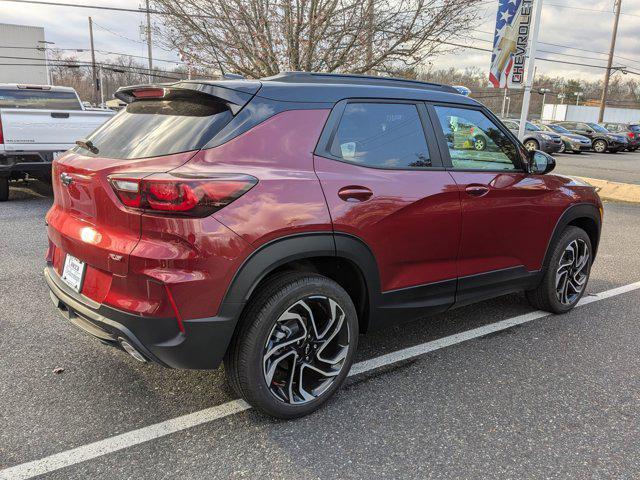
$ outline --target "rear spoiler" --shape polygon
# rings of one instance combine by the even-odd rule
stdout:
[[[261,82],[246,80],[222,80],[220,81],[184,81],[168,84],[151,84],[122,87],[115,92],[114,96],[127,104],[136,101],[162,98],[166,99],[205,96],[214,98],[226,104],[234,116],[249,102],[261,87]]]

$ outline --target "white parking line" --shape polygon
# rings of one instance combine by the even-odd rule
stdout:
[[[10,480],[27,479],[67,467],[180,431],[242,412],[251,408],[244,400],[234,400],[223,404],[205,409],[101,440],[43,458],[11,467],[0,471],[0,480]],[[378,368],[413,358],[446,347],[549,316],[549,312],[535,311],[494,323],[404,349],[354,364],[348,376],[360,374]],[[608,290],[582,299],[578,306],[581,306],[640,289],[640,281]]]

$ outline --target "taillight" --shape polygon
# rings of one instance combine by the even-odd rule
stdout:
[[[156,174],[117,174],[109,176],[109,181],[114,191],[120,200],[125,206],[136,209],[166,214],[184,215],[194,217],[205,217],[224,207],[238,198],[254,186],[257,182],[256,178],[248,175],[236,174],[189,175],[185,174],[158,173]]]
[[[145,98],[162,98],[167,94],[167,90],[163,88],[141,88],[132,92],[134,97],[142,99]]]
[[[0,144],[4,144],[3,132],[2,127],[2,121],[0,117]]]
[[[630,139],[631,139],[635,138],[635,134],[632,132],[628,132],[627,134]]]

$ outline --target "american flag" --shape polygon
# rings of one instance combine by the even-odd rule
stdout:
[[[521,14],[521,5],[523,0],[499,0],[499,4],[496,17],[496,25],[493,44],[493,50],[489,78],[493,86],[497,88],[504,88],[508,86],[508,80],[513,64],[514,53],[516,48],[517,32],[519,22]]]

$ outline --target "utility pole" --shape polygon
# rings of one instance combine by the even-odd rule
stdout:
[[[535,60],[537,49],[538,38],[540,27],[540,22],[543,0],[535,0],[535,9],[533,25],[533,31],[527,59],[527,76],[525,84],[518,134],[518,138],[522,140],[524,137],[532,87],[535,74]]]
[[[92,99],[94,103],[97,103],[97,94],[99,87],[98,79],[97,74],[95,54],[94,44],[93,29],[93,25],[92,18],[88,17],[89,24],[90,42],[91,49],[92,69],[93,88]]]
[[[152,39],[151,24],[151,20],[150,7],[149,0],[146,0],[146,8],[147,30],[147,36],[148,56],[149,78],[149,83],[153,83],[153,77],[152,72],[153,68],[152,53]]]
[[[542,106],[541,111],[540,118],[542,121],[544,114],[544,108],[546,100],[546,94],[551,92],[551,90],[547,88],[541,88],[539,92],[542,94]]]
[[[612,68],[615,47],[618,27],[621,8],[621,0],[615,0],[615,14],[614,25],[612,34],[609,54],[607,68],[605,72],[605,76],[599,112],[598,123],[603,122],[607,94]]]
[[[366,65],[371,65],[373,58],[373,43],[374,13],[374,0],[367,0],[366,23],[367,23],[366,27],[367,43],[366,45],[365,60]],[[367,71],[368,74],[372,74],[370,67]]]

